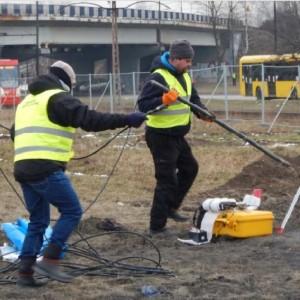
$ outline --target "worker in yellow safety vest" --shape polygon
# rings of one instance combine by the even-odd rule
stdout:
[[[11,130],[11,134],[14,141],[14,177],[21,185],[27,209],[30,215],[30,221],[20,256],[19,275],[16,285],[36,287],[45,284],[45,281],[38,281],[33,277],[34,271],[40,274],[62,282],[70,282],[73,278],[61,269],[59,262],[68,239],[74,229],[78,224],[82,215],[82,209],[77,195],[73,188],[69,179],[64,173],[67,163],[73,156],[72,148],[75,130],[79,127],[87,131],[99,131],[124,127],[139,127],[146,118],[144,113],[136,112],[129,114],[115,114],[103,113],[91,110],[78,99],[69,94],[76,81],[76,76],[72,66],[62,61],[58,61],[51,65],[49,74],[40,76],[29,85],[29,93],[17,108],[14,125]],[[43,244],[43,235],[50,222],[50,204],[57,208],[60,214],[47,245],[43,252],[43,259],[36,263],[36,259],[39,254]]]
[[[210,122],[214,115],[210,118],[192,109],[188,105],[176,100],[179,96],[199,106],[204,109],[207,109],[201,102],[187,69],[191,67],[194,54],[194,50],[189,42],[185,40],[180,40],[172,43],[169,51],[154,59],[151,70],[151,74],[147,80],[138,98],[138,106],[140,111],[145,112],[165,104],[165,109],[156,112],[148,116],[146,123],[146,141],[153,158],[155,169],[156,184],[150,216],[150,233],[155,234],[165,231],[167,219],[170,218],[178,222],[182,222],[187,221],[187,217],[180,215],[178,212],[184,198],[194,181],[198,172],[198,164],[192,153],[191,149],[184,136],[189,132],[191,123],[191,113],[195,113],[196,117]],[[160,88],[152,84],[150,80],[154,80],[169,88],[169,92],[165,92]]]

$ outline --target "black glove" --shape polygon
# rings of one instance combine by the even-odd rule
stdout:
[[[137,128],[141,126],[144,121],[148,119],[147,118],[146,114],[145,114],[141,112],[133,112],[135,113],[128,114],[127,117],[127,124],[129,127],[133,127]]]
[[[195,113],[196,117],[204,121],[209,122],[213,122],[216,118],[216,116],[211,112],[207,112],[211,115],[209,116],[199,111],[198,111],[196,112]]]

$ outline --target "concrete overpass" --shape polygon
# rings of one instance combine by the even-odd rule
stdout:
[[[38,14],[39,40],[41,55],[56,59],[63,59],[74,65],[76,73],[94,73],[96,64],[100,65],[101,72],[107,73],[111,71],[111,43],[112,39],[111,20],[111,9],[89,5],[81,6],[75,5],[66,7],[62,5],[52,5],[40,4],[37,13],[35,4],[19,4],[9,3],[0,5],[0,38],[1,56],[5,58],[18,58],[22,61],[35,57],[36,41],[36,19]],[[162,11],[118,8],[117,13],[119,50],[120,54],[121,72],[147,71],[154,56],[158,54],[159,50],[157,44],[159,31],[161,44],[166,46],[176,39],[188,39],[195,48],[196,52],[195,62],[202,63],[213,59],[215,51],[215,45],[210,18],[207,16],[169,11]],[[227,26],[227,19],[219,18],[218,23],[218,29],[225,34]]]

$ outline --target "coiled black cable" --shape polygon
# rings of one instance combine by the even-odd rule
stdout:
[[[137,277],[153,275],[166,276],[175,276],[172,272],[161,267],[161,255],[159,250],[149,238],[141,234],[129,231],[113,231],[96,234],[84,237],[80,232],[76,231],[80,238],[68,246],[67,250],[66,250],[70,257],[71,261],[63,261],[61,265],[64,267],[69,274],[76,277],[81,276],[124,276]],[[99,252],[90,244],[94,239],[111,234],[115,235],[119,234],[120,235],[124,234],[128,235],[137,236],[143,240],[142,245],[148,245],[156,251],[157,259],[141,256],[134,256],[134,255],[113,260],[102,257]],[[0,268],[0,285],[16,283],[19,260],[13,263],[1,261],[0,264],[2,263],[6,264],[4,268]],[[137,259],[152,264],[152,266],[140,265],[136,265],[127,262]],[[80,258],[90,261],[90,263],[85,263],[80,261]],[[87,247],[81,247],[78,245],[83,242]]]

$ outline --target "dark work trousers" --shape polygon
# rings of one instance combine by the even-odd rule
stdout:
[[[156,184],[150,218],[150,229],[155,230],[161,229],[166,225],[168,214],[170,210],[177,210],[180,206],[185,196],[196,178],[198,171],[198,164],[191,151],[191,149],[184,137],[185,136],[169,136],[146,131],[146,141],[153,158],[155,169]]]

